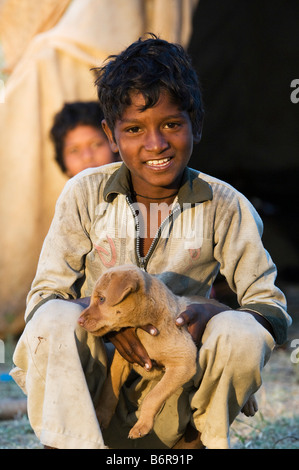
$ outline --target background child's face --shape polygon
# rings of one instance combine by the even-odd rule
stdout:
[[[115,157],[111,149],[108,141],[103,131],[88,125],[79,125],[72,130],[68,131],[64,139],[63,158],[67,176],[71,177],[74,176],[81,171],[87,168],[100,166],[115,161]]]
[[[154,107],[141,111],[141,107],[146,103],[141,93],[136,93],[131,96],[132,104],[126,108],[121,119],[116,122],[114,130],[115,142],[111,131],[104,122],[104,128],[109,138],[113,151],[119,151],[122,159],[131,172],[133,186],[135,191],[143,194],[156,192],[164,188],[179,188],[182,174],[190,158],[193,147],[193,140],[192,127],[189,115],[186,111],[182,111],[166,92],[162,92],[158,102]]]

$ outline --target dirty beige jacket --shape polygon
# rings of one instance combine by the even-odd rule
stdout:
[[[86,170],[68,181],[57,203],[54,217],[42,249],[35,278],[27,298],[26,321],[30,319],[41,303],[53,298],[69,299],[89,296],[98,277],[110,267],[127,263],[137,265],[160,278],[176,295],[200,295],[208,297],[214,280],[219,270],[225,277],[230,287],[236,294],[241,309],[250,309],[266,317],[273,327],[276,341],[280,344],[286,340],[286,332],[291,320],[286,311],[285,295],[275,286],[276,268],[261,241],[263,227],[260,217],[246,198],[227,183],[192,169],[186,168],[178,195],[172,205],[171,215],[163,221],[160,227],[155,227],[155,238],[146,256],[142,258],[139,252],[139,221],[136,213],[137,209],[131,198],[130,173],[122,162]],[[160,210],[157,204],[154,210]]]

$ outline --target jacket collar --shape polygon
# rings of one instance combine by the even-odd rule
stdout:
[[[181,206],[185,203],[197,203],[212,200],[213,194],[211,186],[205,181],[199,177],[199,172],[188,167],[186,167],[183,174],[182,183],[178,193],[178,202]],[[105,201],[110,202],[119,194],[128,195],[132,192],[130,172],[123,162],[122,164],[109,178],[104,189],[104,197]]]

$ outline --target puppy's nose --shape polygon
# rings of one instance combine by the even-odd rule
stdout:
[[[78,324],[83,327],[85,323],[88,318],[89,315],[88,314],[86,310],[84,310],[81,314],[79,318],[78,319]]]

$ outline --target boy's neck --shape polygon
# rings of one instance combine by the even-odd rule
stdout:
[[[156,202],[160,201],[169,203],[173,202],[174,199],[178,193],[178,190],[176,190],[167,196],[148,196],[140,194],[134,191],[133,192],[132,196],[138,201],[136,202],[141,202],[144,200],[152,202]]]
[[[172,183],[174,184],[170,187],[153,187],[149,188],[145,185],[138,182],[134,182],[131,173],[131,195],[133,199],[137,202],[144,204],[148,209],[152,203],[160,204],[164,202],[169,205],[173,203],[179,191],[182,177],[180,177],[180,180]]]
[[[177,194],[178,190],[176,193],[171,195],[168,199],[164,197],[162,200],[158,198],[144,198],[139,196],[135,193],[134,199],[137,203],[138,207],[139,233],[140,241],[140,256],[145,257],[163,220],[167,218],[171,212],[172,208],[172,204]]]

